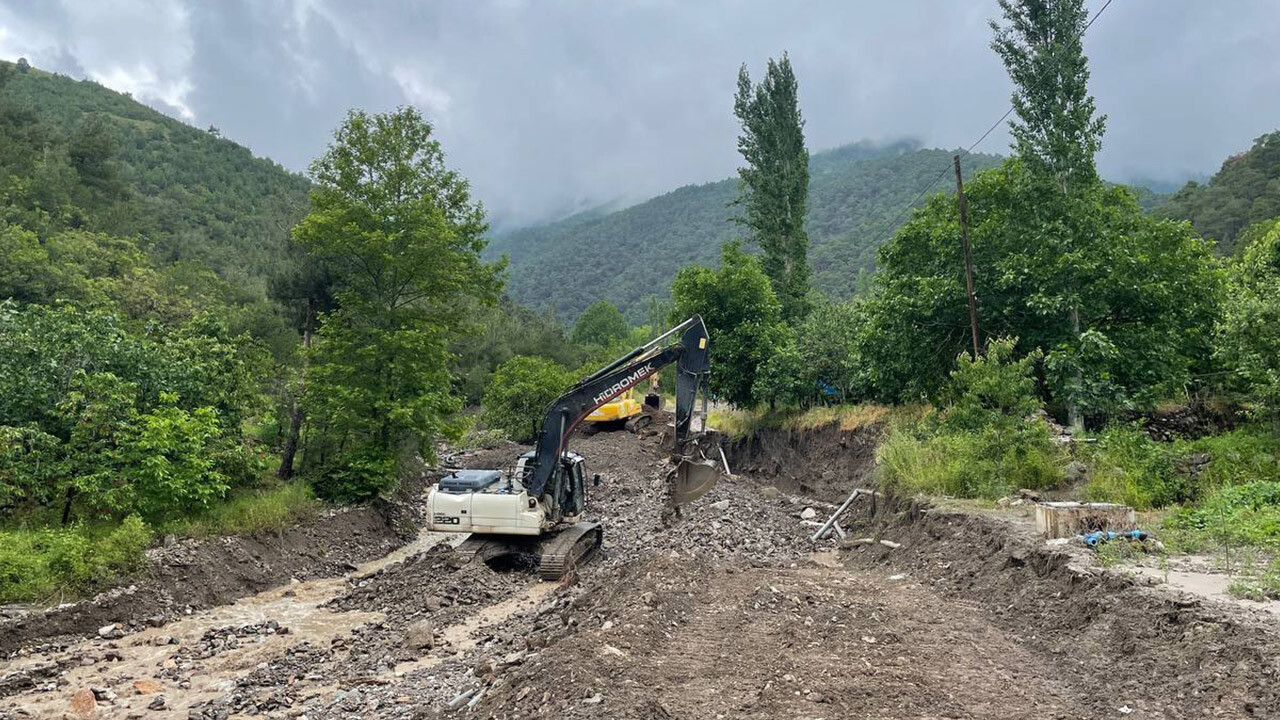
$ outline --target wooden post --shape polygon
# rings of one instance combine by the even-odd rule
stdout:
[[[973,266],[970,248],[966,198],[964,193],[961,170],[960,155],[953,156],[958,200],[959,216],[962,232],[962,243],[967,295],[972,337],[973,355],[975,360],[979,357],[980,351],[978,319],[973,277]]]

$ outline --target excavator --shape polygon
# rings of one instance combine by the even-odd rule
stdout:
[[[432,531],[471,534],[454,550],[463,562],[479,559],[494,567],[536,565],[543,580],[558,580],[601,546],[603,538],[602,524],[583,520],[587,497],[587,477],[584,458],[568,449],[570,437],[593,411],[636,387],[663,367],[676,364],[676,401],[671,459],[675,465],[668,475],[668,506],[675,509],[704,495],[719,479],[719,464],[708,456],[705,438],[709,368],[709,337],[703,320],[697,314],[644,345],[633,350],[575,384],[550,404],[543,415],[534,450],[519,456],[511,471],[472,469],[451,471],[429,492],[427,526]],[[600,484],[600,475],[594,475],[593,484]]]

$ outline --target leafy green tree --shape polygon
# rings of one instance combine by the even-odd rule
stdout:
[[[60,505],[64,519],[71,520],[74,511],[96,516],[122,516],[135,511],[152,520],[201,508],[233,486],[243,486],[256,480],[262,467],[255,453],[243,443],[241,425],[256,397],[254,378],[260,368],[240,338],[219,336],[220,323],[209,318],[169,332],[140,333],[112,313],[70,305],[20,307],[10,301],[0,302],[0,494],[0,507],[33,508]]]
[[[606,300],[600,300],[589,306],[575,322],[571,336],[571,341],[581,347],[596,346],[608,346],[629,336],[630,329],[624,317],[614,304]]]
[[[701,266],[687,266],[678,273],[672,284],[673,312],[671,319],[676,322],[695,314],[702,315],[711,338],[711,392],[723,400],[741,406],[751,405],[758,368],[786,341],[786,329],[781,320],[781,306],[758,260],[742,251],[738,243],[728,243],[723,247],[721,267],[717,270]]]
[[[334,282],[337,309],[325,315],[318,333],[306,391],[307,415],[313,419],[313,469],[335,482],[321,481],[318,490],[331,497],[366,497],[393,486],[399,462],[418,455],[431,460],[435,439],[459,431],[450,417],[460,406],[452,391],[450,342],[461,321],[462,306],[469,297],[492,302],[500,284],[500,268],[480,262],[486,225],[482,208],[471,199],[467,181],[445,166],[443,153],[429,123],[412,107],[385,114],[350,113],[327,152],[313,163],[312,211],[293,232],[296,240],[327,269]]]
[[[814,309],[797,328],[797,344],[805,367],[812,373],[821,399],[836,402],[848,402],[866,398],[868,391],[864,364],[859,352],[860,333],[865,323],[865,310],[863,301],[851,300],[837,303],[821,302],[814,304]]]
[[[1068,213],[1045,209],[1063,196],[1031,175],[1020,160],[1012,160],[999,170],[984,172],[966,187],[981,326],[989,336],[1020,337],[1022,352],[1043,351],[1044,392],[1059,410],[1073,400],[1085,413],[1100,418],[1128,408],[1142,408],[1182,392],[1209,355],[1213,322],[1222,286],[1222,273],[1208,246],[1184,224],[1145,217],[1125,188],[1096,186],[1080,192]],[[966,343],[968,326],[957,211],[954,200],[940,195],[931,199],[881,251],[876,296],[867,303],[867,321],[861,332],[859,350],[874,397],[890,402],[938,396]],[[1061,319],[1074,307],[1083,332]],[[1078,237],[1098,238],[1085,246],[1068,240]]]
[[[759,244],[763,251],[763,267],[782,305],[784,318],[799,318],[805,314],[811,273],[808,259],[809,239],[804,227],[809,185],[809,155],[804,143],[803,122],[798,106],[797,84],[788,56],[784,53],[780,62],[770,59],[762,83],[753,84],[745,64],[740,68],[733,112],[742,126],[737,148],[748,165],[739,170],[741,194],[736,202],[744,207],[745,214],[740,221],[750,229],[750,240]]]
[[[1280,420],[1280,218],[1254,227],[1244,234],[1246,241],[1241,257],[1232,264],[1229,283],[1218,328],[1217,354],[1227,367],[1236,371],[1236,381],[1229,383],[1241,391],[1261,416]]]
[[[801,351],[790,334],[784,334],[782,341],[765,361],[759,365],[752,389],[753,398],[758,402],[774,407],[780,405],[790,407],[803,407],[812,404],[817,394],[818,382],[814,368],[806,365]]]
[[[513,441],[526,442],[536,438],[538,424],[549,405],[573,383],[572,375],[568,369],[545,358],[524,356],[515,356],[498,367],[485,390],[482,405],[482,419],[489,428],[503,430]]]
[[[1080,194],[1094,191],[1099,182],[1094,161],[1105,126],[1105,117],[1095,117],[1095,104],[1088,92],[1089,73],[1081,39],[1088,19],[1082,0],[999,0],[1006,25],[991,21],[994,37],[992,46],[1003,62],[1015,87],[1012,100],[1017,119],[1010,122],[1015,148],[1031,178],[1058,191],[1042,197],[1041,215],[1058,217],[1064,227],[1049,226],[1041,241],[1057,261],[1064,281],[1057,296],[1044,298],[1050,304],[1057,305],[1071,331],[1077,360],[1072,365],[1066,402],[1071,426],[1081,428],[1083,421],[1081,411],[1085,382],[1079,375],[1081,362],[1107,355],[1108,347],[1085,334],[1089,329],[1081,319],[1082,289],[1079,275],[1090,273],[1089,262],[1099,255],[1097,245],[1108,242],[1101,236],[1065,226],[1067,216],[1091,209],[1080,201]]]

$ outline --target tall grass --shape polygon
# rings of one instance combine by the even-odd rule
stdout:
[[[886,406],[873,403],[862,403],[811,407],[807,409],[784,408],[772,409],[765,407],[744,409],[734,408],[719,408],[711,410],[708,420],[709,426],[726,434],[735,439],[747,437],[761,430],[810,430],[827,427],[836,427],[843,431],[850,432],[863,428],[884,425],[899,419],[912,419],[920,417],[930,410],[922,405]]]
[[[1224,489],[1257,482],[1280,482],[1280,437],[1265,427],[1248,427],[1209,437],[1165,443],[1153,441],[1136,426],[1119,426],[1106,429],[1096,447],[1087,451],[1084,456],[1090,470],[1085,492],[1089,499],[1123,503],[1142,509],[1194,504]]]
[[[84,595],[107,585],[116,579],[141,567],[145,559],[144,552],[151,540],[151,531],[135,514],[116,524],[79,525],[68,528],[15,528],[0,531],[0,602],[55,602]]]
[[[886,440],[877,450],[877,473],[882,487],[891,487],[910,494],[940,495],[962,498],[998,499],[1018,489],[1050,489],[1061,484],[1069,457],[1050,437],[1048,426],[1041,421],[1012,422],[975,431],[951,431],[928,422],[895,424]]]
[[[163,531],[182,536],[202,536],[245,534],[262,531],[279,531],[313,516],[322,506],[307,483],[295,482],[273,487],[242,492],[234,495],[225,502],[215,506],[205,513],[166,525]]]

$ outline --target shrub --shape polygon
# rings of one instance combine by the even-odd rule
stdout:
[[[1099,437],[1097,445],[1087,456],[1091,474],[1084,490],[1085,497],[1095,501],[1127,504],[1139,509],[1147,509],[1189,499],[1193,492],[1177,469],[1175,453],[1171,447],[1154,442],[1135,426],[1111,426]]]
[[[878,450],[877,459],[882,482],[914,493],[937,494],[960,497],[995,499],[1019,488],[1042,489],[1056,486],[1063,480],[1066,454],[1052,439],[1048,424],[1034,415],[1040,410],[1032,374],[1038,353],[1013,361],[1014,340],[996,340],[989,343],[986,356],[976,359],[960,357],[945,396],[951,401],[939,414],[914,421],[896,421],[886,442]]]
[[[520,442],[531,440],[536,436],[536,425],[551,402],[566,390],[571,383],[571,373],[563,366],[543,358],[524,356],[516,356],[499,366],[486,388],[482,404],[482,419],[489,428],[503,431],[513,440]]]
[[[145,551],[151,540],[151,531],[137,515],[131,515],[118,524],[35,530],[19,529],[0,531],[0,602],[44,601],[58,596],[74,598],[98,590],[122,575],[139,569],[145,562]]]
[[[1198,506],[1179,509],[1165,519],[1165,527],[1181,536],[1178,544],[1187,550],[1218,545],[1280,547],[1280,481],[1260,481],[1213,491]]]
[[[370,499],[393,489],[398,481],[396,458],[383,455],[378,448],[366,448],[362,454],[346,456],[344,463],[330,466],[325,472],[314,477],[312,483],[317,496],[333,502],[356,502]]]

